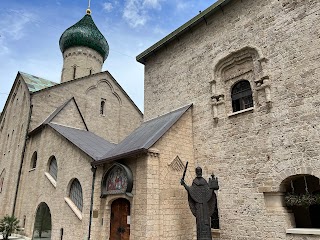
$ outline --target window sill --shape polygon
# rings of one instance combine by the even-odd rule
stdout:
[[[288,234],[292,234],[309,235],[320,235],[320,229],[312,228],[293,228],[291,229],[287,229],[286,232]]]
[[[56,188],[56,184],[57,184],[56,180],[47,172],[45,172],[45,175],[53,186]]]
[[[237,115],[240,114],[248,112],[253,112],[254,108],[255,107],[251,107],[249,108],[235,112],[234,112],[230,114],[228,114],[228,117],[232,117]]]
[[[30,172],[37,170],[35,169],[37,168],[33,168],[28,171]]]
[[[79,219],[80,220],[82,220],[82,213],[76,206],[72,201],[70,198],[66,197],[65,198],[64,197],[65,201],[71,209]]]

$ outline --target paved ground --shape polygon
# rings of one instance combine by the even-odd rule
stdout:
[[[21,237],[12,236],[8,238],[11,240],[25,240],[25,238]],[[43,236],[45,237],[39,238],[35,237],[34,240],[38,240],[42,239],[43,240],[47,240],[51,238],[49,237]],[[4,239],[3,238],[2,234],[0,232],[0,240]]]
[[[10,240],[12,239],[13,240],[24,240],[24,238],[14,237],[9,237]],[[0,235],[0,239],[3,239],[3,237],[4,236]]]

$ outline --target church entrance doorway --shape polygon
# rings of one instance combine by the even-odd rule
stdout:
[[[111,209],[110,230],[110,239],[115,240],[129,240],[130,234],[130,202],[126,199],[120,198],[112,202]]]
[[[40,203],[37,209],[35,221],[34,225],[33,236],[32,240],[41,239],[51,239],[51,234],[52,226],[50,209],[46,203],[42,202],[43,203]]]

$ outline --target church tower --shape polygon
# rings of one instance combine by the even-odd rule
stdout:
[[[63,55],[63,66],[61,78],[61,82],[64,82],[96,73],[101,72],[103,63],[106,59],[109,53],[109,46],[105,38],[95,24],[91,16],[91,10],[87,9],[86,15],[78,22],[64,31],[59,41],[60,48]]]

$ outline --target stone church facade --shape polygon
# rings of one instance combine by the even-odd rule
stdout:
[[[195,175],[194,168],[201,165],[206,179],[213,173],[219,178],[218,205],[219,229],[212,229],[213,239],[245,239],[249,240],[282,239],[320,239],[319,203],[316,199],[320,191],[319,136],[320,99],[318,78],[320,74],[319,62],[320,50],[319,19],[320,3],[315,0],[220,0],[138,56],[137,60],[145,65],[145,107],[143,115],[108,71],[101,73],[101,67],[108,54],[108,44],[91,19],[90,12],[81,20],[62,34],[60,45],[64,60],[61,83],[57,84],[25,73],[18,74],[0,118],[1,144],[0,151],[0,216],[15,214],[25,229],[23,234],[29,238],[39,235],[40,224],[53,239],[114,239],[156,240],[196,239],[195,220],[189,209],[186,192],[179,183],[187,160],[189,165],[185,181],[190,184]]]

